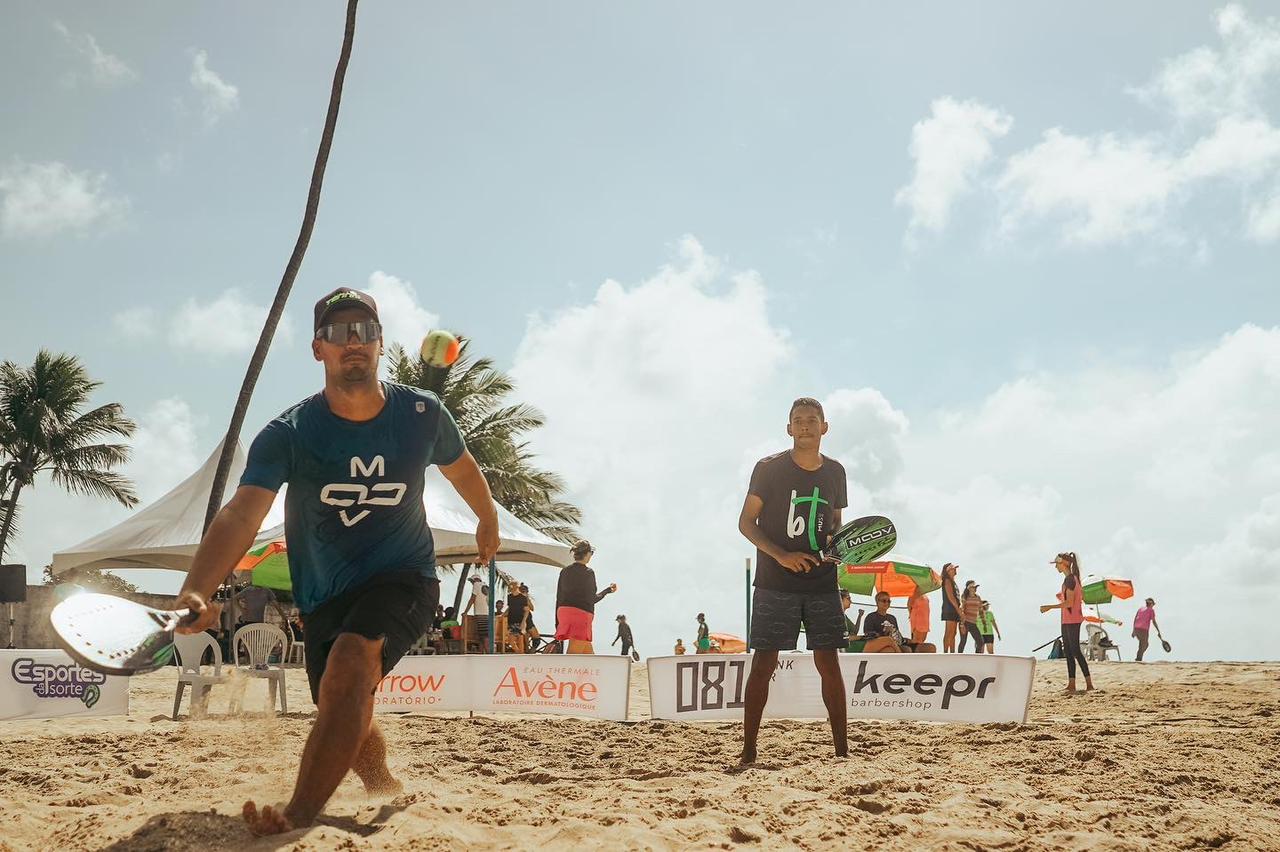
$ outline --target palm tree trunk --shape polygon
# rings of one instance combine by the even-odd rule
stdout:
[[[460,611],[462,603],[462,599],[466,583],[468,579],[470,564],[464,563],[460,572],[458,584],[455,595],[454,604],[455,616],[460,623],[462,620]]]
[[[22,486],[21,481],[14,481],[12,493],[7,499],[0,491],[0,506],[3,506],[3,521],[0,525],[0,563],[6,550],[7,542],[17,505],[17,498]]]
[[[357,0],[348,0],[344,38],[334,76],[327,115],[314,166],[301,230],[251,359],[223,442],[219,462],[209,496],[204,524],[206,532],[221,505],[230,466],[250,400],[262,367],[313,231],[325,172],[335,130],[343,86],[353,41]]]

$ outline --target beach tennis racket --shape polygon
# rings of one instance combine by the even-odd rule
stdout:
[[[874,561],[889,552],[896,545],[896,526],[889,518],[882,516],[866,516],[845,523],[834,533],[826,549],[821,554],[824,560],[832,560],[841,564],[858,565]]]
[[[174,633],[177,626],[190,614],[188,610],[171,611],[155,609],[130,600],[99,593],[81,593],[65,599],[53,608],[50,619],[59,646],[82,665],[105,674],[124,675],[140,674],[156,670],[170,663],[174,656]]]

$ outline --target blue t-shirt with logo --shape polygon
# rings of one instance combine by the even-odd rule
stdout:
[[[431,464],[447,465],[459,460],[466,447],[453,417],[433,392],[384,381],[385,405],[376,417],[366,422],[347,421],[333,414],[321,392],[292,407],[268,423],[252,443],[241,483],[277,491],[286,481],[285,531],[294,599],[304,615],[344,591],[387,571],[417,570],[435,579],[434,539],[426,519],[423,495],[426,468]]]

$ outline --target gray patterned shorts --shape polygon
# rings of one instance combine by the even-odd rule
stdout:
[[[796,649],[798,636],[802,625],[805,631],[807,650],[833,650],[846,648],[844,615],[838,590],[818,593],[783,592],[756,587],[753,596],[750,647],[756,650],[784,651]]]

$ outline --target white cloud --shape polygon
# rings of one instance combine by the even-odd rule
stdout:
[[[227,82],[208,66],[208,57],[205,50],[196,50],[193,56],[193,65],[189,80],[201,98],[203,118],[206,126],[212,126],[225,116],[239,107],[239,92],[238,87]]]
[[[269,304],[256,304],[247,300],[236,287],[225,291],[208,303],[189,298],[170,320],[169,337],[170,343],[177,348],[212,354],[220,354],[251,351],[256,345],[269,309]],[[286,315],[277,328],[275,341],[287,344],[293,339],[292,327]]]
[[[1135,91],[1145,100],[1167,109],[1181,121],[1213,120],[1228,116],[1257,116],[1262,114],[1267,92],[1280,68],[1280,26],[1273,18],[1259,22],[1249,18],[1242,6],[1231,4],[1215,13],[1215,26],[1222,43],[1220,50],[1207,46],[1199,47],[1166,62],[1160,72],[1145,86]]]
[[[1104,130],[1080,135],[1057,127],[1045,131],[1039,143],[1010,155],[987,185],[998,201],[1000,235],[1009,238],[1045,230],[1069,246],[1094,247],[1146,238],[1196,247],[1195,258],[1207,258],[1210,250],[1202,235],[1188,240],[1181,214],[1190,206],[1225,188],[1242,201],[1242,235],[1261,243],[1280,239],[1270,200],[1280,175],[1280,131],[1267,113],[1280,91],[1280,23],[1253,20],[1237,5],[1221,8],[1215,18],[1220,47],[1199,47],[1167,62],[1147,85],[1130,91],[1158,110],[1165,126],[1142,134]],[[939,123],[937,102],[933,117],[916,124],[911,149],[918,162],[914,182],[899,193],[898,201],[911,207],[913,214],[907,233],[909,244],[920,229],[942,230],[954,198],[970,186],[973,171],[964,164],[985,162],[992,154],[981,135],[970,139],[971,160],[948,153],[946,143],[937,142],[940,179],[926,180],[917,148],[928,150],[922,129]],[[949,138],[943,130],[934,127],[934,135]]]
[[[1086,571],[1127,577],[1159,601],[1162,625],[1182,658],[1276,657],[1280,647],[1266,629],[1280,580],[1272,565],[1280,519],[1280,457],[1280,330],[1246,326],[1206,347],[1181,353],[1162,368],[1083,369],[1015,378],[973,406],[908,416],[875,388],[839,388],[815,394],[786,332],[770,319],[764,285],[752,272],[730,272],[687,237],[675,262],[634,286],[606,280],[589,302],[532,319],[512,368],[520,398],[544,409],[550,423],[532,441],[543,463],[566,476],[573,500],[586,512],[583,531],[599,551],[593,563],[601,582],[618,581],[621,591],[599,605],[598,628],[607,643],[614,613],[626,612],[645,653],[663,652],[679,636],[689,640],[693,614],[706,610],[715,630],[740,631],[743,625],[743,558],[754,551],[736,531],[736,519],[753,461],[790,444],[783,427],[790,398],[807,393],[822,397],[832,426],[823,447],[850,471],[850,513],[886,512],[899,523],[899,558],[961,563],[996,605],[1009,652],[1022,653],[1056,635],[1058,624],[1035,607],[1052,599],[1058,583],[1048,561],[1059,549],[1080,552]],[[1227,597],[1222,631],[1201,630],[1205,595],[1222,591]],[[533,584],[541,611],[550,610],[555,580],[534,568],[516,572]],[[1111,613],[1128,621],[1134,605],[1111,606]],[[1131,653],[1126,629],[1112,634]]]
[[[1276,189],[1270,198],[1251,204],[1248,211],[1247,226],[1247,235],[1256,242],[1263,243],[1274,242],[1280,239],[1280,189]]]
[[[378,306],[379,319],[384,328],[384,337],[388,346],[392,343],[399,343],[411,353],[416,352],[427,332],[439,327],[440,316],[420,306],[416,290],[412,283],[381,271],[375,271],[370,276],[365,290],[374,298]]]
[[[3,196],[3,203],[0,207],[0,233],[7,237],[45,237],[61,231],[86,232],[91,229],[107,227],[120,221],[128,209],[128,198],[107,193],[107,175],[74,171],[64,163],[52,161],[30,163],[14,160],[0,172],[0,192]]]
[[[138,79],[139,75],[120,58],[101,49],[93,35],[87,33],[75,34],[59,21],[54,21],[54,28],[70,46],[88,60],[89,67],[87,78],[95,85],[105,88],[131,83]],[[73,85],[82,77],[79,73],[72,73],[67,78]]]
[[[909,239],[920,231],[942,231],[948,223],[955,201],[971,189],[975,176],[993,156],[992,140],[1006,135],[1012,127],[1013,119],[999,110],[971,100],[961,102],[949,97],[934,100],[931,106],[931,116],[916,123],[912,130],[909,151],[915,165],[912,182],[898,191],[894,202],[910,209]]]
[[[1153,139],[1119,138],[1109,134],[1091,137],[1073,136],[1055,128],[1045,133],[1042,143],[1012,156],[995,184],[1001,202],[1000,231],[1008,237],[1029,224],[1047,219],[1060,221],[1065,242],[1090,245],[1122,240],[1137,234],[1148,233],[1160,225],[1166,207],[1179,182],[1175,161],[1161,153]]]
[[[116,331],[123,336],[131,340],[150,340],[156,336],[160,322],[160,314],[155,308],[147,306],[136,306],[118,312],[112,316],[112,324]]]
[[[206,458],[197,450],[197,420],[186,400],[176,397],[159,400],[147,408],[137,420],[139,427],[132,439],[132,455],[125,472],[135,481],[140,499],[144,505],[160,497],[193,472]]]

